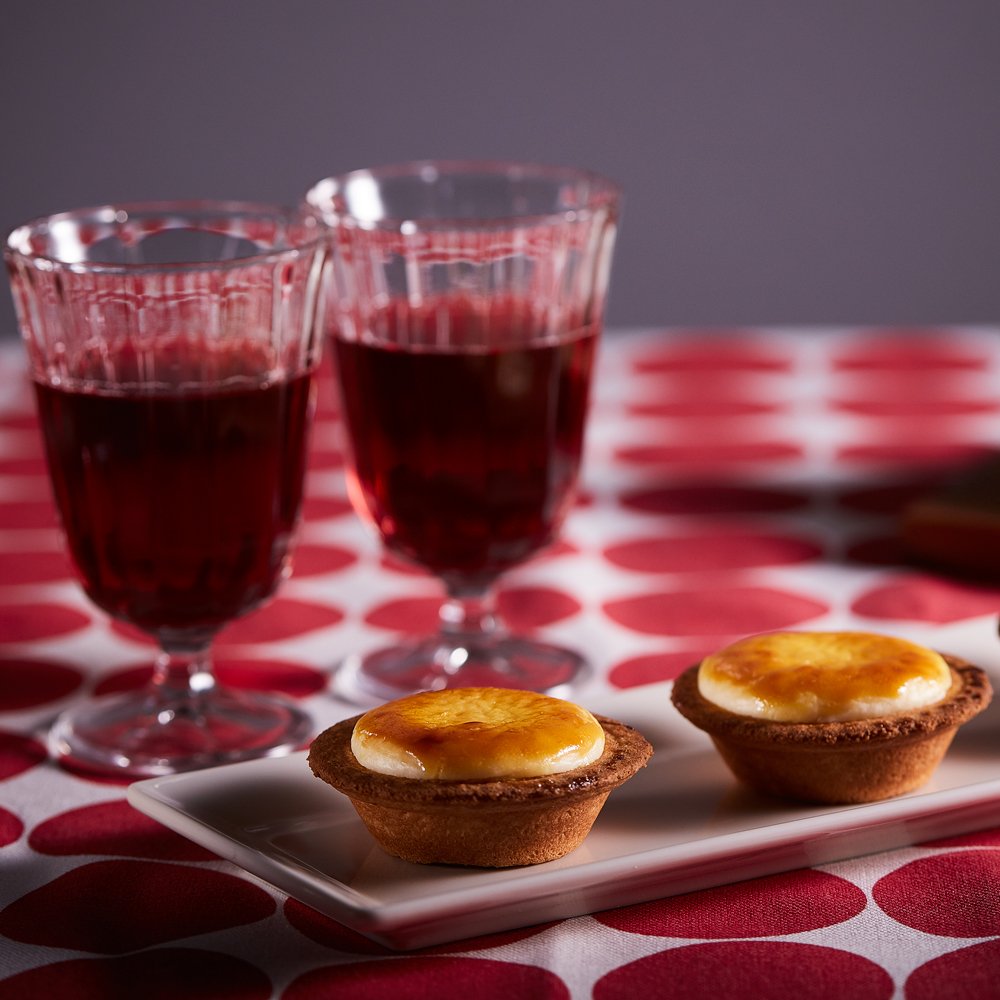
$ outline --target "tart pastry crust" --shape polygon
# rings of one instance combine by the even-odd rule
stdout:
[[[704,699],[698,688],[698,665],[690,667],[675,681],[671,698],[677,710],[692,723],[709,734],[721,756],[737,778],[759,791],[783,797],[822,803],[862,803],[893,797],[925,785],[944,756],[958,728],[988,706],[993,691],[983,670],[954,656],[942,654],[950,669],[953,684],[945,698],[922,708],[872,719],[837,722],[795,723],[773,721],[735,714]]]
[[[611,791],[629,779],[648,762],[653,749],[645,738],[631,727],[596,714],[605,734],[604,752],[595,762],[573,770],[544,776],[470,781],[408,778],[378,773],[360,765],[351,750],[351,735],[359,716],[345,720],[320,733],[311,745],[308,760],[314,775],[348,796],[369,831],[387,852],[408,861],[490,867],[504,867],[539,863],[563,856],[583,842]]]

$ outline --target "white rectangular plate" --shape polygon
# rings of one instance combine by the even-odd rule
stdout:
[[[961,730],[932,782],[918,792],[885,802],[849,807],[807,807],[765,799],[737,786],[704,736],[676,714],[669,701],[670,684],[658,684],[609,696],[596,710],[634,725],[652,741],[656,752],[650,765],[611,796],[584,845],[563,859],[537,866],[497,871],[411,864],[387,856],[374,844],[347,799],[312,776],[303,753],[141,781],[129,787],[129,801],[144,813],[345,925],[392,948],[409,949],[595,911],[879,851],[1000,824],[1000,701]],[[932,644],[985,666],[997,688],[999,649],[994,618],[938,631]]]

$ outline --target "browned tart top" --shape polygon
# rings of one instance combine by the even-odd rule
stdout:
[[[834,745],[858,746],[891,740],[895,741],[921,737],[941,729],[958,726],[972,718],[989,704],[993,693],[985,671],[954,656],[942,654],[952,674],[951,688],[945,698],[922,708],[876,718],[846,721],[797,723],[774,721],[735,714],[705,699],[698,689],[698,665],[690,667],[674,681],[672,700],[678,711],[696,726],[715,736],[736,742],[777,745],[800,748],[827,748]]]
[[[372,771],[359,764],[351,748],[351,736],[360,715],[336,724],[319,734],[311,745],[308,758],[309,765],[315,775],[350,797],[369,802],[394,803],[401,806],[460,806],[486,803],[529,804],[572,796],[585,796],[609,791],[627,780],[645,765],[652,754],[652,747],[640,733],[625,724],[597,715],[605,735],[604,753],[591,764],[569,771],[545,776],[464,781],[400,777]]]

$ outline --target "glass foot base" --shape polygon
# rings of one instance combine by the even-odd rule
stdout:
[[[165,699],[144,691],[104,697],[67,710],[56,720],[49,733],[49,751],[69,767],[80,770],[136,778],[157,776],[259,757],[279,755],[299,749],[310,736],[313,720],[295,704],[273,696],[249,692],[214,689],[193,699]]]
[[[437,690],[452,687],[486,686],[524,689],[564,696],[590,676],[590,669],[585,659],[573,650],[521,638],[509,637],[468,642],[436,636],[422,641],[377,650],[369,654],[348,657],[337,669],[333,683],[334,692],[345,700],[360,704],[371,704],[390,700],[423,690]]]

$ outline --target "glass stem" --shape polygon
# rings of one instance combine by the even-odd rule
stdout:
[[[194,640],[179,640],[160,636],[161,649],[154,666],[153,686],[157,699],[165,702],[195,700],[212,690],[216,684],[211,657],[211,637]]]
[[[475,641],[495,637],[505,631],[502,620],[496,608],[494,592],[488,587],[472,591],[450,587],[447,598],[439,610],[440,631],[450,639]]]

